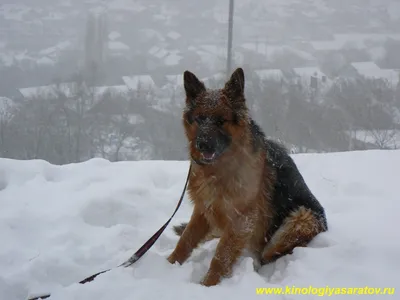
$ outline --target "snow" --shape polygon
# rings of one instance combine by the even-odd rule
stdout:
[[[155,83],[150,75],[135,75],[133,76],[123,76],[122,78],[124,82],[129,89],[134,90],[138,89],[139,84],[141,88],[147,89],[151,89],[155,87]]]
[[[164,58],[164,64],[168,66],[171,66],[178,65],[183,57],[181,55],[180,56],[178,51],[172,51],[172,52],[168,54],[168,56]]]
[[[69,48],[73,45],[72,44],[70,41],[63,41],[52,47],[44,49],[39,52],[40,55],[51,55],[58,52],[67,50]]]
[[[248,51],[253,51],[266,57],[267,60],[273,60],[275,55],[287,53],[295,54],[305,60],[314,61],[315,57],[309,53],[296,48],[285,45],[271,45],[265,42],[259,42],[255,43],[244,43],[239,46]]]
[[[109,94],[113,96],[127,96],[129,92],[129,88],[125,85],[116,85],[112,86],[97,86],[93,88],[92,87],[92,91],[95,104],[96,103],[100,102],[100,101],[105,94]]]
[[[390,69],[382,69],[373,62],[368,61],[366,62],[355,62],[350,64],[356,69],[356,70],[359,74],[367,78],[371,78],[384,79],[395,86],[398,84],[399,80],[399,71],[394,70]]]
[[[46,97],[57,97],[60,91],[62,93],[67,97],[72,97],[77,88],[76,84],[72,83],[61,83],[59,84],[55,84],[44,86],[30,87],[24,88],[20,88],[19,91],[25,98]]]
[[[115,85],[113,86],[96,86],[94,89],[94,93],[98,95],[103,94],[107,92],[114,93],[122,94],[127,93],[129,92],[129,88],[125,85]]]
[[[259,70],[255,70],[255,72],[259,78],[263,80],[267,79],[280,80],[284,78],[284,76],[282,70],[278,69],[261,69]]]
[[[256,298],[255,288],[270,287],[345,287],[400,287],[398,279],[400,242],[397,231],[399,225],[398,176],[397,171],[400,167],[400,150],[375,151],[320,154],[298,154],[293,156],[307,183],[326,209],[330,230],[316,237],[307,248],[296,248],[293,254],[281,258],[273,264],[264,266],[255,273],[252,259],[245,254],[236,264],[233,276],[214,287],[206,288],[198,284],[208,267],[218,241],[206,243],[196,250],[184,265],[170,265],[166,260],[179,239],[171,231],[171,226],[189,219],[192,209],[187,197],[170,225],[146,255],[130,268],[114,270],[99,276],[93,282],[82,285],[75,283],[92,274],[120,264],[131,256],[170,216],[174,210],[185,182],[188,166],[187,161],[144,161],[111,163],[102,159],[93,159],[82,163],[57,166],[38,160],[23,161],[0,159],[0,235],[2,239],[0,250],[0,293],[2,299],[19,300],[42,293],[52,292],[51,300],[84,299],[110,300],[115,299],[124,300],[133,299],[148,300],[161,299],[235,299]],[[269,299],[300,299],[295,296],[277,296],[270,295]],[[386,295],[371,297],[371,299],[386,299]],[[307,299],[317,299],[308,295]]]
[[[142,37],[141,39],[145,40],[152,39],[157,39],[159,43],[165,41],[164,35],[161,33],[153,29],[149,28],[145,28],[143,29],[139,29],[138,32]]]
[[[371,33],[367,34],[357,33],[347,33],[345,34],[334,34],[332,40],[311,41],[310,43],[313,48],[317,51],[326,51],[339,50],[348,48],[363,49],[370,48],[370,46],[366,44],[367,41],[371,41],[377,43],[383,43],[389,39],[400,40],[400,34],[375,34]]]
[[[155,46],[151,47],[153,48],[150,48],[149,53],[154,56],[160,59],[166,56],[167,54],[168,56],[168,51],[163,48]]]

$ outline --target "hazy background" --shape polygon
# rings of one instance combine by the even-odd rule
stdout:
[[[20,159],[43,159],[56,164],[78,162],[95,157],[102,157],[113,161],[149,159],[181,160],[187,159],[185,139],[181,123],[181,114],[184,98],[182,87],[182,73],[187,69],[195,73],[211,87],[221,86],[226,78],[229,0],[117,0],[111,1],[89,0],[60,0],[10,1],[0,0],[0,157]],[[294,153],[344,151],[371,149],[392,149],[400,147],[400,88],[399,81],[400,59],[400,1],[389,0],[236,0],[234,10],[233,41],[233,67],[243,67],[246,75],[246,95],[253,115],[268,135],[284,142]]]

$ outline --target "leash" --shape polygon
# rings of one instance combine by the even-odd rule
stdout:
[[[188,174],[185,185],[182,192],[180,199],[178,202],[175,210],[167,222],[135,252],[128,260],[121,264],[117,267],[128,267],[132,265],[142,257],[153,245],[156,242],[170,222],[178,210],[183,200],[184,196],[187,186],[192,166],[190,163]],[[82,284],[93,281],[98,275],[105,273],[116,268],[109,268],[111,269],[104,270],[90,276],[80,281],[79,283]],[[36,300],[49,298],[52,294],[46,294],[36,297],[26,299],[28,300]]]

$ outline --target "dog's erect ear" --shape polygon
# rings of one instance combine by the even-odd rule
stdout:
[[[185,71],[183,75],[184,87],[186,95],[188,101],[192,104],[194,103],[194,99],[202,92],[206,90],[205,86],[194,74],[189,71]]]
[[[244,95],[245,79],[244,72],[242,68],[237,68],[232,74],[230,78],[226,83],[224,88],[225,90],[231,98],[232,99],[236,99],[236,98]]]

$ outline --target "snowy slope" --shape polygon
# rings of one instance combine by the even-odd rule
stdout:
[[[51,300],[95,300],[217,299],[241,299],[263,297],[255,294],[256,287],[327,287],[335,288],[350,287],[397,287],[396,294],[400,292],[399,274],[400,268],[399,213],[400,209],[399,186],[400,151],[364,151],[366,152],[296,155],[295,159],[306,180],[326,209],[330,230],[316,238],[308,248],[296,249],[293,255],[279,259],[276,263],[263,267],[256,274],[251,257],[243,257],[238,263],[232,278],[224,280],[220,286],[206,288],[197,284],[207,269],[216,245],[216,240],[204,245],[182,266],[168,264],[166,258],[177,242],[170,225],[152,249],[131,268],[112,271],[99,276],[91,283],[80,285],[75,283],[96,272],[120,264],[142,245],[171,215],[182,191],[188,166],[187,162],[148,161],[111,163],[104,160],[94,159],[84,163],[61,166],[54,166],[42,161],[26,161],[0,160],[0,299],[26,299],[29,295],[45,292],[52,292]],[[171,224],[189,220],[191,205],[186,201]],[[274,296],[269,294],[268,299],[314,299],[311,295]],[[367,299],[389,299],[386,295],[377,296],[371,295]]]

